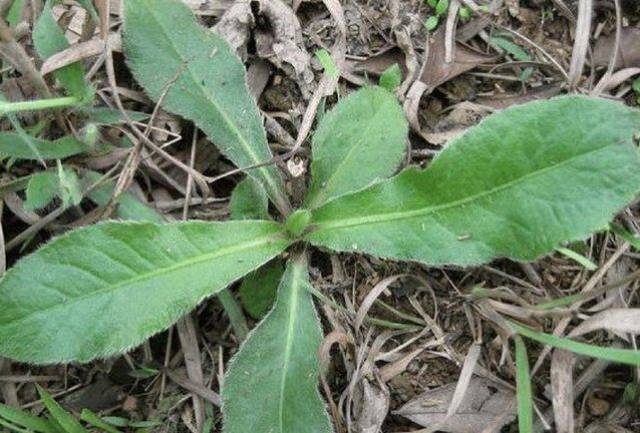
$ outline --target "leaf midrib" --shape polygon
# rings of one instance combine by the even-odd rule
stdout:
[[[211,103],[222,118],[224,122],[238,139],[241,145],[255,165],[261,164],[265,162],[260,160],[240,131],[219,106],[215,99],[212,99],[210,94],[206,91],[206,87],[202,85],[194,74],[194,72],[190,65],[190,60],[182,57],[179,50],[175,45],[172,39],[168,37],[167,29],[162,24],[155,13],[154,8],[148,6],[147,9],[154,20],[162,30],[162,34],[174,51],[176,55],[181,61],[187,65],[186,69],[188,70],[192,80],[196,87],[200,88],[206,99]],[[260,167],[256,169],[263,173],[265,179],[269,185],[273,194],[279,196],[278,192],[279,190],[278,183],[274,180],[269,171],[264,167]],[[202,27],[197,22],[196,25]]]
[[[285,433],[284,424],[284,411],[285,405],[284,398],[287,379],[287,375],[293,347],[293,338],[295,330],[295,324],[297,317],[297,307],[299,300],[300,273],[301,267],[297,264],[293,264],[290,299],[289,303],[287,329],[283,361],[282,375],[280,385],[279,408],[279,433]]]
[[[608,150],[613,145],[608,145],[566,159],[556,164],[532,172],[482,192],[447,203],[440,205],[427,207],[406,211],[402,211],[376,214],[365,216],[331,220],[327,222],[322,222],[315,225],[315,229],[311,234],[325,230],[336,229],[341,229],[365,225],[372,225],[397,220],[417,218],[433,213],[444,210],[448,210],[465,205],[500,192],[511,187],[515,186],[528,180],[545,174],[550,171],[561,168],[568,165],[577,160]]]
[[[26,321],[31,317],[51,312],[63,307],[71,307],[75,304],[80,303],[87,299],[103,295],[106,293],[112,292],[120,288],[146,280],[150,280],[163,275],[204,262],[224,256],[233,254],[243,250],[261,246],[277,240],[282,236],[280,232],[265,236],[258,240],[254,240],[238,244],[225,248],[220,249],[214,252],[200,255],[182,261],[173,265],[161,268],[123,280],[117,283],[108,285],[102,288],[64,302],[57,303],[51,306],[33,311],[23,316],[9,322],[3,323],[2,326],[7,326]]]

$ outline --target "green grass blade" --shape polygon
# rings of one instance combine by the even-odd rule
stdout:
[[[533,427],[533,400],[528,357],[526,347],[523,339],[519,336],[515,336],[515,353],[517,392],[518,419],[519,427],[519,433],[532,433]]]
[[[59,433],[55,426],[48,420],[8,406],[0,404],[0,418],[5,420],[9,423],[23,427],[28,430],[38,433]]]
[[[640,351],[636,350],[611,348],[596,346],[579,342],[568,338],[557,337],[553,335],[539,332],[514,322],[510,322],[515,332],[523,336],[541,343],[577,354],[594,358],[607,360],[616,363],[625,364],[635,366],[640,366]]]
[[[91,433],[85,429],[73,415],[60,406],[46,390],[38,386],[38,391],[43,403],[55,421],[62,429],[66,433]]]

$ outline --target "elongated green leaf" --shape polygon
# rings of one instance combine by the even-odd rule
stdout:
[[[247,177],[234,187],[229,204],[229,208],[232,219],[238,220],[249,219],[269,219],[268,206],[268,198],[264,189],[261,184],[251,177]]]
[[[429,264],[472,265],[503,257],[521,260],[532,260],[565,242],[584,238],[592,231],[605,228],[612,216],[629,202],[640,188],[640,158],[632,137],[640,128],[640,112],[611,101],[581,97],[564,97],[511,108],[490,117],[444,149],[425,171],[409,169],[394,178],[363,191],[337,199],[314,211],[307,239],[314,244],[340,251],[358,251],[389,258],[414,260]]]
[[[638,367],[640,364],[640,350],[611,348],[612,347],[602,347],[579,342],[569,338],[563,338],[537,331],[514,322],[509,323],[517,333],[523,336],[543,344],[568,351],[577,354],[594,358],[607,360],[616,363],[625,364]]]
[[[13,424],[27,429],[34,432],[41,433],[59,433],[59,432],[50,420],[33,415],[29,413],[0,404],[0,419],[3,419]]]
[[[54,18],[51,10],[52,4],[52,0],[48,0],[33,30],[33,39],[36,50],[42,59],[46,59],[70,46],[62,30],[58,25]],[[92,94],[92,90],[86,83],[84,79],[84,70],[80,62],[76,62],[61,68],[54,72],[55,76],[70,94],[84,100],[90,98]]]
[[[60,427],[63,432],[68,433],[89,433],[89,431],[85,429],[73,415],[60,406],[48,392],[42,388],[38,386],[37,389],[44,405],[51,414],[54,422]]]
[[[81,416],[82,420],[86,422],[92,426],[98,428],[102,431],[109,433],[123,433],[111,425],[102,420],[97,414],[88,409],[82,409]]]
[[[523,340],[520,336],[515,336],[516,368],[517,395],[518,413],[519,433],[531,433],[533,430],[533,398],[528,357],[525,344]]]
[[[75,360],[82,361],[113,355],[139,344],[152,335],[166,328],[205,298],[271,259],[289,245],[277,223],[254,221],[213,223],[195,222],[168,224],[109,222],[77,230],[56,239],[16,264],[0,282],[0,354],[18,360],[39,363],[50,363]]]
[[[322,333],[309,290],[307,263],[301,256],[290,261],[279,288],[278,299],[274,308],[250,335],[230,364],[222,392],[223,402],[224,429],[226,433],[266,432],[277,433],[328,433],[332,431],[325,411],[324,404],[317,391],[318,361],[316,353],[322,339]]]
[[[313,138],[313,155],[311,167],[312,181],[306,203],[310,208],[316,207],[331,199],[363,188],[392,175],[398,168],[405,153],[408,128],[403,112],[394,95],[379,87],[365,87],[338,103],[336,107],[324,116]]]
[[[31,160],[40,160],[39,156],[43,159],[61,159],[85,152],[90,149],[85,144],[72,137],[64,137],[53,141],[23,136],[21,134],[13,132],[0,132],[0,156]]]
[[[120,110],[107,107],[88,107],[81,111],[83,114],[87,115],[89,121],[95,122],[101,124],[114,124],[125,123],[127,120]],[[127,115],[133,122],[140,122],[145,120],[151,116],[149,114],[130,110],[126,110]]]
[[[177,0],[125,0],[125,29],[123,42],[128,62],[134,75],[153,99],[157,101],[164,93],[163,104],[166,109],[193,121],[219,147],[221,151],[239,167],[247,167],[270,161],[272,157],[257,106],[247,90],[244,68],[242,62],[223,39],[198,24],[194,15],[183,3]],[[281,178],[276,168],[272,165],[249,170],[249,174],[261,181],[270,197],[281,210],[289,207]]]

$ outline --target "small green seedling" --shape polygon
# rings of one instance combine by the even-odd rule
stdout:
[[[502,257],[520,261],[530,261],[607,227],[614,215],[632,201],[640,189],[640,157],[633,139],[640,125],[640,112],[609,100],[572,96],[530,103],[496,113],[451,143],[423,170],[411,166],[397,173],[406,158],[408,129],[404,114],[393,93],[379,87],[366,87],[341,100],[318,124],[312,142],[311,180],[301,209],[293,210],[281,175],[273,161],[258,108],[246,87],[244,65],[224,40],[199,25],[192,11],[179,0],[125,0],[123,44],[131,72],[153,100],[161,100],[163,108],[194,122],[230,160],[247,171],[253,184],[242,183],[231,204],[236,220],[223,222],[190,221],[181,223],[107,222],[65,233],[17,263],[0,282],[0,355],[38,365],[74,361],[85,362],[126,352],[174,323],[204,300],[289,250],[289,258],[273,305],[230,362],[222,391],[225,432],[327,433],[333,431],[317,388],[319,365],[316,353],[324,335],[313,301],[306,250],[313,248],[328,252],[367,254],[387,259],[418,262],[430,266],[474,266]],[[523,342],[517,339],[518,383],[523,388],[520,403],[523,424],[531,424],[530,392]],[[547,336],[514,324],[514,333],[552,345],[563,344]],[[636,351],[617,349],[615,355],[625,362],[640,362]],[[590,355],[584,344],[572,341],[567,349]],[[278,214],[270,214],[265,197],[269,198]],[[255,307],[256,316],[264,313],[264,303]]]

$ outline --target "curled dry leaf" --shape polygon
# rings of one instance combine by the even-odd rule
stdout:
[[[365,378],[361,381],[361,400],[358,406],[358,412],[356,415],[356,433],[377,433],[381,432],[381,427],[388,413],[390,404],[390,396],[389,391],[385,385],[380,381],[372,382]]]
[[[249,41],[251,33],[251,29],[254,24],[254,19],[249,2],[241,1],[233,4],[227,9],[213,29],[218,35],[227,41],[235,50],[241,58],[245,59],[247,55],[247,45]]]
[[[618,50],[618,54],[615,66],[617,68],[623,68],[636,67],[640,66],[640,29],[632,27],[625,27],[621,29],[620,44]],[[615,32],[610,35],[599,38],[594,47],[593,61],[596,66],[607,66],[615,49],[616,43],[616,37]]]
[[[475,433],[483,431],[499,432],[501,428],[515,419],[515,394],[511,391],[503,388],[484,378],[475,377],[470,380],[466,394],[460,403],[457,411],[451,416],[447,418],[447,412],[456,388],[456,383],[451,383],[435,389],[427,391],[407,403],[394,413],[403,416],[420,425],[432,428],[433,431],[441,431],[455,433]]]
[[[281,0],[260,0],[259,14],[268,21],[269,26],[257,26],[256,31],[256,47],[259,56],[268,60],[281,69],[297,82],[303,95],[307,99],[311,96],[314,76],[310,63],[310,56],[304,47],[301,28],[299,21],[291,8]]]

